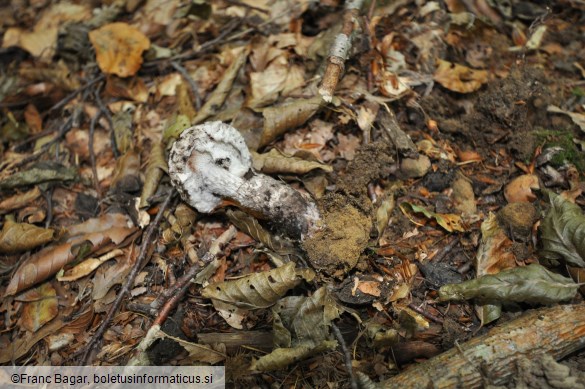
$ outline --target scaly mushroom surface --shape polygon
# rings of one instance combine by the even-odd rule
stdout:
[[[306,199],[298,192],[286,184],[253,170],[251,156],[242,136],[237,129],[227,124],[218,121],[209,122],[186,129],[172,147],[169,159],[169,172],[172,182],[184,200],[200,212],[207,213],[211,212],[224,200],[230,200],[256,217],[267,221],[281,232],[291,238],[300,240],[317,229],[319,213],[314,203]]]

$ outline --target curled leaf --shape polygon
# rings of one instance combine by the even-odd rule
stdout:
[[[0,231],[0,253],[12,253],[26,251],[49,242],[53,239],[54,231],[50,229],[41,228],[31,224],[25,223],[16,223],[7,219],[4,225],[2,231]]]
[[[276,236],[274,236],[260,225],[257,219],[242,211],[232,210],[228,210],[227,215],[230,220],[236,227],[252,237],[253,238],[279,254],[284,255],[294,252],[292,245],[287,241],[280,239]]]
[[[252,162],[255,169],[267,174],[274,173],[281,173],[304,174],[315,169],[321,169],[328,172],[332,172],[334,170],[331,166],[314,161],[310,161],[285,154],[275,149],[271,149],[269,152],[261,154],[255,152],[251,152],[252,156]]]
[[[441,301],[463,300],[476,299],[481,302],[495,302],[499,303],[514,302],[523,302],[537,304],[550,304],[568,300],[574,297],[579,286],[570,279],[549,271],[543,266],[536,264],[504,270],[494,275],[487,275],[458,284],[448,284],[441,287],[439,291],[439,297]]]
[[[74,167],[67,167],[55,162],[42,162],[37,164],[29,170],[17,172],[6,178],[0,181],[0,189],[7,189],[22,186],[46,182],[61,181],[67,181],[74,180],[77,176],[77,169]]]
[[[167,162],[164,153],[164,147],[160,142],[152,145],[151,151],[149,155],[145,175],[145,179],[140,199],[140,207],[142,208],[148,206],[148,199],[155,194],[158,187],[159,182],[163,175],[163,173],[167,171]]]
[[[277,302],[286,292],[300,283],[302,279],[312,279],[315,273],[301,270],[296,270],[294,262],[290,262],[283,266],[266,272],[256,273],[235,280],[211,284],[202,289],[201,293],[203,297],[221,301],[234,305],[240,308],[249,309],[265,308],[270,306]]]
[[[480,89],[483,84],[487,83],[488,79],[488,73],[484,70],[477,70],[469,68],[465,66],[438,59],[437,62],[437,68],[434,74],[434,80],[436,81],[444,87],[450,90],[461,93],[469,93]]]
[[[461,224],[461,218],[459,215],[451,214],[443,214],[437,213],[430,211],[423,207],[411,203],[405,202],[400,205],[401,210],[406,213],[404,209],[407,207],[411,208],[413,212],[418,213],[422,213],[425,217],[435,219],[439,225],[449,232],[457,231],[464,232],[464,230]]]
[[[549,201],[551,206],[541,224],[540,228],[542,236],[543,248],[540,252],[540,256],[548,260],[557,260],[562,259],[572,266],[581,267],[585,267],[585,217],[580,207],[566,200],[561,196],[547,190]]]

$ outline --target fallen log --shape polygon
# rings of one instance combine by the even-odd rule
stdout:
[[[518,370],[518,363],[524,359],[533,360],[547,354],[558,360],[580,349],[585,347],[585,303],[574,305],[564,305],[532,310],[516,319],[495,327],[486,334],[475,338],[448,351],[415,366],[392,378],[381,383],[380,387],[389,388],[481,388],[491,385],[506,385],[512,383]]]

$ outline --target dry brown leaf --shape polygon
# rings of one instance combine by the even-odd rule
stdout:
[[[11,342],[9,346],[5,348],[0,348],[0,363],[6,363],[14,361],[25,355],[36,343],[59,330],[66,324],[60,319],[55,319],[34,333],[26,333],[22,336],[18,337],[14,342]]]
[[[142,77],[122,78],[112,75],[107,78],[105,91],[109,96],[132,100],[139,103],[143,103],[147,101],[149,94],[148,89]]]
[[[111,185],[111,190],[119,192],[135,192],[141,189],[140,172],[141,174],[140,163],[140,154],[134,150],[130,149],[122,157],[118,159],[113,174]]]
[[[261,154],[252,151],[253,168],[266,174],[279,173],[304,174],[315,169],[321,169],[327,172],[333,172],[333,167],[314,161],[310,161],[296,157],[287,155],[275,149],[271,149],[269,152]]]
[[[19,193],[11,197],[5,199],[0,202],[0,214],[4,214],[13,210],[21,208],[27,205],[41,195],[40,189],[36,186],[31,190],[24,193]]]
[[[436,81],[446,88],[453,91],[461,93],[469,93],[480,89],[483,84],[487,83],[488,79],[488,72],[484,70],[477,70],[469,68],[465,66],[438,59],[437,62],[437,68],[434,74],[434,80]]]
[[[53,239],[54,231],[50,229],[41,228],[31,224],[23,223],[16,223],[8,219],[4,224],[2,231],[0,231],[0,253],[12,253],[30,250],[36,247],[49,242]]]
[[[135,75],[140,68],[143,61],[142,53],[150,47],[150,41],[144,34],[134,27],[122,22],[117,22],[105,25],[89,33],[90,40],[96,52],[98,65],[102,71],[107,74],[114,74],[121,77],[127,77]]]
[[[55,274],[65,266],[79,256],[84,257],[94,252],[98,252],[110,243],[117,245],[123,244],[126,238],[136,231],[136,229],[125,226],[123,227],[113,227],[105,231],[90,233],[72,238],[68,243],[48,247],[35,254],[19,267],[13,276],[5,292],[5,296],[13,295],[34,285],[45,280]]]
[[[164,145],[161,143],[153,144],[149,155],[145,175],[145,180],[140,199],[140,208],[148,206],[150,197],[155,194],[158,187],[159,182],[163,175],[168,169],[164,151]]]
[[[55,290],[50,283],[47,282],[19,297],[19,300],[25,299],[28,301],[24,304],[21,321],[22,326],[28,330],[34,333],[47,323],[57,316],[58,312],[58,301]]]
[[[32,31],[27,31],[14,27],[7,29],[4,34],[2,47],[18,46],[32,54],[33,56],[48,60],[52,57],[55,51],[59,29],[63,27],[67,22],[82,21],[91,18],[91,8],[87,5],[79,5],[66,2],[57,2],[46,11],[42,15],[34,27]]]
[[[520,202],[532,202],[536,200],[536,195],[531,191],[540,189],[538,177],[533,174],[525,174],[517,177],[507,184],[504,190],[504,196],[509,203]]]
[[[263,110],[264,122],[264,127],[260,142],[260,147],[267,145],[287,131],[303,124],[318,110],[322,102],[320,95],[309,99],[300,99],[285,103],[280,105],[269,107]]]
[[[249,53],[249,47],[236,49],[239,51],[228,68],[225,72],[222,79],[195,117],[191,124],[195,125],[216,114],[224,103],[228,95],[232,88],[233,83],[240,69],[245,63]]]

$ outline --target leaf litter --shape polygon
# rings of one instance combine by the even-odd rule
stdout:
[[[146,320],[157,325],[172,320],[182,325],[155,336],[180,345],[163,363],[224,363],[235,385],[300,385],[308,387],[355,387],[366,375],[383,384],[408,364],[416,364],[483,331],[507,322],[509,309],[522,311],[537,304],[579,306],[583,298],[577,291],[583,280],[581,161],[583,102],[581,54],[585,45],[578,32],[584,9],[577,2],[563,1],[546,8],[534,1],[527,9],[496,2],[371,2],[233,2],[191,3],[150,1],[98,7],[37,2],[24,10],[18,2],[2,8],[3,47],[0,96],[1,116],[0,233],[3,323],[0,338],[2,363],[60,364],[124,364],[137,354]],[[167,154],[174,140],[189,126],[213,120],[232,121],[254,153],[254,168],[285,182],[316,203],[321,217],[316,234],[295,239],[274,233],[278,220],[263,220],[240,204],[222,201],[210,215],[197,212],[175,199],[168,209],[163,200],[172,188],[167,175]],[[239,343],[202,344],[197,335],[236,336]],[[245,346],[272,337],[267,356]],[[176,305],[168,312],[162,309],[165,298]],[[566,141],[559,150],[556,138],[559,130]],[[546,334],[534,334],[546,350]],[[104,339],[104,348],[88,348]],[[81,361],[72,355],[94,355]]]

